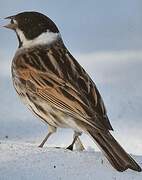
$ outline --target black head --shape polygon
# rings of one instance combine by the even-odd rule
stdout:
[[[53,21],[51,19],[44,15],[38,12],[23,12],[16,15],[5,18],[7,19],[11,19],[11,24],[10,24],[4,27],[6,27],[15,30],[16,30],[16,28],[20,29],[24,34],[26,38],[26,39],[31,40],[37,37],[41,34],[45,32],[50,31],[48,32],[58,33],[59,31],[57,27]]]

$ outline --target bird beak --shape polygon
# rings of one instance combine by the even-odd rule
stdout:
[[[18,26],[15,19],[15,16],[10,16],[3,19],[10,19],[11,20],[9,24],[8,22],[8,24],[3,26],[3,27],[13,30],[15,30]]]

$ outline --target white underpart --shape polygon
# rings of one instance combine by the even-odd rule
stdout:
[[[25,36],[23,32],[19,29],[17,27],[16,31],[22,43],[22,48],[29,48],[39,45],[48,45],[52,43],[57,40],[57,39],[61,37],[60,33],[56,33],[50,32],[48,31],[43,33],[37,37],[32,40],[28,40]]]

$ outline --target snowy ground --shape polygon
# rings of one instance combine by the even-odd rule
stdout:
[[[30,113],[21,103],[14,92],[10,78],[10,70],[9,66],[10,62],[8,59],[0,61],[0,144],[0,180],[39,179],[59,180],[74,179],[94,180],[95,179],[101,180],[105,178],[107,180],[130,180],[142,180],[142,173],[137,173],[130,170],[123,173],[119,173],[114,170],[100,153],[96,152],[92,152],[92,148],[98,150],[90,138],[85,135],[81,136],[87,150],[84,152],[72,152],[62,149],[48,148],[48,146],[52,147],[59,146],[66,147],[72,140],[72,131],[67,129],[63,130],[59,129],[57,133],[50,138],[44,149],[37,148],[37,146],[47,133],[47,127]],[[108,114],[110,118],[112,125],[115,130],[113,134],[128,152],[133,154],[142,167],[142,119],[141,121],[142,114],[142,73],[141,69],[142,65],[142,52],[111,52],[109,53],[101,53],[86,55],[77,55],[79,61],[94,79],[102,95],[108,110]]]
[[[138,173],[131,170],[121,173],[114,170],[102,155],[98,152],[91,152],[87,151],[83,152],[72,152],[68,150],[63,149],[47,148],[40,149],[33,145],[23,143],[19,144],[10,142],[6,143],[2,143],[0,147],[0,157],[1,161],[0,168],[0,179],[5,180],[26,180],[67,180],[71,180],[75,179],[80,180],[96,180],[94,179],[103,180],[110,180],[142,180],[142,173]],[[142,157],[135,157],[142,165]]]

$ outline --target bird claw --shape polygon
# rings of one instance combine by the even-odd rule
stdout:
[[[73,151],[73,146],[71,145],[69,145],[66,149]]]
[[[42,148],[43,148],[43,145],[41,144],[37,147]]]

